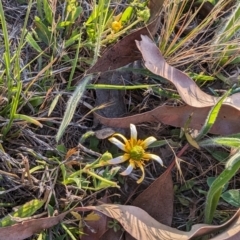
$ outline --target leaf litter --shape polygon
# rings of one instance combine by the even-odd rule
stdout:
[[[138,207],[125,205],[116,205],[118,204],[111,205],[105,204],[100,206],[92,206],[84,208],[76,208],[79,210],[86,210],[86,209],[99,211],[106,215],[115,219],[119,221],[124,229],[129,233],[135,238],[139,240],[142,239],[147,239],[151,240],[160,239],[167,239],[171,240],[178,239],[191,239],[209,234],[223,229],[227,229],[225,232],[227,237],[236,235],[239,235],[240,225],[239,226],[240,216],[240,210],[238,210],[232,218],[223,224],[216,226],[204,224],[197,224],[193,226],[191,231],[187,232],[181,231],[162,224],[158,222],[154,219],[147,213]]]
[[[171,173],[171,167],[170,167],[162,174],[146,189],[139,195],[137,197],[133,202],[132,205],[140,208],[147,212],[149,215],[159,222],[168,226],[171,226],[172,222],[173,212],[173,207],[174,195],[172,178]]]
[[[113,118],[111,119],[105,118],[95,113],[97,118],[99,119],[102,124],[109,126],[117,126],[125,128],[131,123],[135,124],[145,122],[161,122],[165,124],[177,127],[183,127],[190,115],[192,115],[192,120],[189,126],[198,130],[202,127],[210,109],[216,104],[219,98],[210,95],[202,91],[192,79],[179,70],[167,64],[156,45],[152,42],[150,38],[146,36],[142,36],[142,41],[135,41],[140,51],[142,54],[146,68],[155,74],[164,78],[171,82],[176,88],[183,101],[187,104],[186,106],[174,107],[168,106],[166,105],[160,106],[148,112],[143,113],[121,118]],[[240,93],[235,93],[225,99],[216,121],[210,131],[211,133],[225,135],[239,132],[240,128],[236,116],[240,116]]]
[[[154,219],[147,213],[143,210],[135,206],[112,204],[104,204],[99,206],[78,207],[73,210],[76,211],[89,211],[93,210],[101,213],[120,222],[123,228],[136,239],[141,240],[141,239],[158,240],[166,239],[172,240],[176,239],[188,240],[192,239],[225,229],[225,231],[212,239],[217,240],[221,240],[223,239],[230,240],[238,239],[240,230],[240,210],[238,210],[232,218],[223,224],[216,226],[204,224],[197,224],[193,226],[191,231],[187,232],[181,231],[179,230],[160,223]],[[61,222],[70,211],[68,211],[53,217],[41,218],[22,222],[9,227],[0,228],[0,240],[21,240],[31,236],[33,234],[39,232],[44,229],[49,228]]]
[[[148,188],[140,195],[135,200],[133,204],[142,208],[146,213],[140,209],[129,206],[113,205],[107,205],[82,208],[82,210],[94,209],[121,222],[124,228],[132,235],[138,239],[162,239],[162,236],[170,237],[169,239],[179,238],[184,239],[190,239],[201,234],[201,232],[208,233],[231,225],[232,227],[214,239],[223,239],[219,236],[229,239],[228,237],[239,237],[239,212],[227,223],[221,226],[214,227],[202,225],[202,228],[193,225],[192,236],[181,231],[161,225],[157,222],[163,223],[167,226],[171,225],[172,198],[172,189],[171,174],[165,172]],[[193,119],[190,126],[199,130],[206,117],[211,105],[216,99],[209,95],[197,90],[197,86],[191,85],[189,90],[185,91],[186,84],[185,79],[180,85],[178,81],[172,81],[178,90],[180,95],[187,105],[178,107],[161,106],[156,109],[162,112],[166,111],[165,115],[158,113],[154,109],[149,117],[149,112],[144,115],[142,114],[135,115],[131,120],[125,118],[113,119],[109,121],[109,125],[119,123],[119,127],[123,126],[128,127],[130,123],[152,122],[161,121],[166,124],[180,127],[184,125],[190,114],[194,113]],[[141,59],[141,55],[137,50],[134,40],[140,40],[140,34],[149,36],[156,32],[156,18],[147,26],[133,33],[131,37],[126,37],[103,55],[100,61],[88,72],[95,72],[118,68],[134,60]],[[0,239],[23,239],[43,229],[51,227],[63,220],[68,211],[55,217],[51,217],[31,220],[16,224],[11,227],[0,229]],[[233,109],[234,119],[229,116],[229,105],[238,103],[237,98],[232,98],[232,101],[226,102],[225,107],[225,111],[219,116],[222,122],[217,122],[211,130],[217,134],[221,133],[226,134],[238,132],[239,127],[236,121],[236,116],[235,109]],[[164,209],[154,212],[159,206],[151,206],[150,201],[156,193],[160,200],[158,204]],[[167,70],[167,74],[164,69],[164,74],[169,77],[176,76],[171,72],[173,71],[170,66],[164,63]],[[195,98],[189,100],[186,94],[190,92],[192,96],[196,95],[197,99],[204,105],[200,104],[200,108],[197,108],[198,102]],[[159,10],[154,4],[152,10],[156,11],[153,16],[157,15]],[[178,77],[183,77],[180,71],[174,74]],[[156,0],[149,3],[161,3],[164,1],[159,1]],[[167,213],[165,217],[160,216],[163,212]],[[121,51],[126,48],[123,46],[129,46],[126,51]],[[151,60],[149,64],[145,66],[151,68]],[[150,222],[151,232],[147,226]],[[158,222],[155,221],[149,215],[153,216]],[[23,235],[18,233],[20,233],[24,229]],[[155,72],[158,74],[158,67]],[[168,193],[166,197],[166,192],[171,189]],[[146,205],[147,201],[150,206]],[[131,45],[127,44],[131,41]],[[236,223],[232,224],[236,219]],[[144,49],[145,53],[148,52]]]
[[[109,220],[109,218],[105,215],[99,212],[98,214],[99,218],[98,220],[93,221],[89,221],[85,220],[87,224],[86,223],[83,229],[84,234],[81,238],[81,240],[96,240],[100,239],[103,234],[108,230],[107,224]],[[111,203],[107,195],[107,193],[103,198],[99,200],[99,203]]]

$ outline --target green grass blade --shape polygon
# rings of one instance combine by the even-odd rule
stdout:
[[[30,46],[34,49],[39,53],[42,53],[42,51],[40,47],[33,37],[32,34],[33,33],[28,32],[26,38],[26,40]]]
[[[45,44],[50,45],[51,45],[51,40],[50,42],[51,37],[51,33],[49,29],[45,26],[39,17],[35,16],[35,17],[34,21],[37,28],[36,31],[38,35],[38,36]]]
[[[82,34],[78,33],[80,34],[77,34],[74,36],[66,40],[64,45],[66,49],[67,48],[70,47],[72,45],[77,41],[78,41],[78,44],[76,45],[77,49],[83,46],[80,44],[80,47],[79,44],[79,40],[80,42],[81,43],[80,39]]]
[[[51,104],[49,108],[48,115],[49,117],[56,106],[56,103],[57,105],[59,98],[63,95],[59,94],[54,98],[54,99]]]
[[[6,127],[4,127],[2,131],[3,131],[3,137],[5,138],[7,134],[11,128],[12,124],[14,120],[14,117],[16,113],[19,101],[18,102],[21,93],[22,85],[20,81],[17,86],[17,91],[16,95],[12,97],[12,100],[10,114],[10,118],[8,123]]]
[[[85,87],[88,89],[97,89],[114,90],[127,90],[142,89],[147,88],[147,89],[152,87],[157,86],[157,84],[149,85],[136,85],[130,86],[116,85],[100,84],[90,84]]]
[[[240,29],[240,2],[236,2],[234,6],[234,10],[230,12],[229,13],[227,22],[220,27],[219,28],[215,34],[216,36],[213,42],[213,48],[216,53],[215,59],[217,60],[216,63],[222,65],[232,64],[237,62],[238,61],[239,61],[238,55],[239,46],[238,41],[239,37],[237,35]]]
[[[231,90],[230,90],[224,94],[218,101],[215,106],[213,106],[209,113],[205,122],[196,139],[196,140],[200,140],[203,136],[207,134],[213,125],[216,120],[217,117],[223,102],[229,94]]]
[[[12,213],[9,215],[5,217],[0,220],[0,227],[4,227],[9,226],[15,223],[14,219],[12,218],[25,218],[33,215],[36,211],[42,207],[45,202],[46,201],[42,200],[35,199],[26,203],[19,208],[16,212]]]
[[[43,127],[41,123],[35,119],[26,115],[20,114],[14,114],[14,117],[12,118],[17,119],[27,121],[27,122],[35,125],[42,128]]]
[[[64,229],[70,238],[72,240],[77,240],[77,238],[75,238],[73,234],[72,234],[70,230],[65,224],[61,223],[62,228]]]
[[[0,1],[0,18],[1,26],[3,34],[5,51],[3,57],[5,65],[6,77],[8,89],[8,98],[10,99],[11,92],[12,86],[12,80],[10,72],[11,72],[10,66],[11,66],[10,48],[9,41],[9,37],[7,28],[7,24],[5,20],[5,17],[3,8],[2,1]]]
[[[86,75],[82,80],[79,85],[75,90],[72,96],[69,100],[67,104],[66,110],[61,124],[59,128],[58,132],[56,136],[56,141],[58,142],[63,134],[66,128],[70,122],[74,114],[76,108],[79,102],[79,101],[83,94],[86,88],[87,83],[92,80],[93,76],[94,75]]]
[[[108,12],[109,12],[110,0],[99,0],[97,9],[97,13],[96,13],[98,17],[97,18],[96,26],[95,27],[97,35],[96,40],[94,52],[94,55],[92,65],[94,65],[97,61],[100,52],[101,44],[101,40],[102,34],[104,31],[105,26],[107,22]],[[96,1],[94,1],[94,5],[97,6]]]
[[[37,12],[42,20],[43,18],[44,20],[43,7],[43,1],[41,0],[37,0],[36,2]]]
[[[236,33],[240,28],[240,3],[239,1],[236,5],[235,10],[228,16],[228,20],[225,25],[221,26],[221,30],[219,34],[219,37],[215,40],[215,44],[216,46],[220,43],[225,43],[235,35]]]
[[[69,78],[67,88],[68,90],[71,86],[72,80],[75,72],[76,66],[77,68],[77,63],[79,58],[79,54],[81,46],[81,33],[80,36],[78,40],[77,48],[75,56],[72,67]]]
[[[205,212],[205,223],[207,224],[211,224],[214,216],[214,212],[215,212],[222,190],[225,184],[227,184],[230,180],[238,171],[240,167],[240,153],[239,151],[229,159],[226,165],[226,167],[224,171],[220,174],[212,184],[208,192],[206,201]]]
[[[216,146],[218,145],[223,146],[236,148],[240,148],[240,140],[239,138],[227,137],[219,137],[215,138],[204,140],[200,142],[199,141],[199,145],[203,147],[212,146]]]
[[[30,12],[32,5],[32,0],[30,0],[28,4],[28,8],[27,10],[25,19],[21,36],[16,53],[10,61],[10,62],[14,63],[13,66],[13,72],[14,78],[16,82],[16,87],[13,88],[12,81],[10,80],[8,82],[8,87],[9,97],[11,97],[11,108],[10,112],[9,121],[6,127],[2,129],[4,138],[9,131],[11,127],[16,114],[19,103],[22,90],[21,72],[20,63],[20,59],[21,51],[24,45],[24,40],[26,29],[27,24]],[[6,64],[6,75],[8,75],[7,71],[10,71],[10,65],[9,67],[7,62]],[[7,54],[5,56],[5,60],[9,61],[7,59]],[[0,15],[1,13],[1,3],[0,5]],[[9,36],[7,35],[4,37],[6,38]],[[9,53],[9,59],[10,57],[10,51]],[[7,49],[6,45],[5,48]],[[2,20],[2,15],[1,18]]]
[[[48,0],[43,0],[43,5],[44,15],[49,24],[51,25],[53,21],[53,14],[50,4]]]

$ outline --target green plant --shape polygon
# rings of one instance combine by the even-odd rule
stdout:
[[[115,231],[114,232],[120,231],[118,230],[121,230],[121,226],[117,220],[113,219],[112,221],[108,221],[108,228],[112,229],[111,228]]]
[[[239,151],[231,157],[227,162],[224,170],[215,180],[211,185],[207,195],[205,210],[205,223],[209,224],[213,221],[214,213],[217,207],[222,191],[224,187],[231,179],[237,172],[240,168],[240,153]]]
[[[23,99],[21,95],[23,88],[21,79],[21,75],[22,71],[20,67],[20,57],[21,51],[25,44],[25,34],[27,23],[32,5],[32,0],[29,3],[24,23],[23,29],[18,47],[15,53],[11,54],[9,42],[9,37],[7,29],[7,25],[4,14],[2,3],[0,3],[0,14],[1,24],[4,35],[4,45],[5,49],[4,54],[4,59],[5,69],[2,73],[0,77],[0,83],[2,88],[7,87],[7,103],[5,107],[1,111],[3,116],[4,116],[10,119],[4,128],[2,128],[2,135],[4,139],[10,130],[15,119],[16,120],[23,120],[41,127],[43,125],[39,121],[29,116],[22,114],[18,113],[19,109],[24,103]]]
[[[85,74],[98,59],[106,48],[119,41],[132,30],[137,30],[147,22],[150,14],[146,1],[135,0],[119,5],[117,1],[105,0],[84,1],[68,0],[55,1],[45,0],[17,1],[0,1],[0,90],[0,172],[1,196],[0,207],[4,216],[0,221],[0,225],[4,227],[31,219],[34,223],[35,217],[54,217],[57,209],[59,213],[68,211],[68,218],[53,228],[44,230],[32,239],[78,239],[83,233],[84,221],[98,221],[100,216],[80,215],[74,208],[82,203],[87,204],[99,199],[107,188],[115,187],[115,197],[125,201],[121,194],[128,186],[121,176],[120,166],[111,166],[126,161],[126,170],[121,173],[128,176],[137,166],[142,174],[138,182],[149,183],[143,180],[145,171],[153,180],[159,172],[158,165],[146,164],[150,158],[162,163],[167,155],[176,152],[176,163],[178,168],[191,163],[180,159],[180,155],[192,144],[188,157],[201,156],[201,160],[207,160],[207,164],[198,163],[204,171],[197,175],[199,168],[192,171],[185,171],[186,182],[182,184],[174,177],[174,192],[176,201],[183,210],[190,210],[192,205],[205,214],[205,222],[210,223],[214,220],[223,221],[231,214],[215,210],[221,207],[222,199],[232,206],[239,207],[239,195],[238,182],[240,134],[225,136],[211,136],[209,132],[216,120],[224,99],[233,92],[240,92],[238,87],[225,93],[210,111],[202,128],[196,136],[189,127],[192,120],[190,116],[184,127],[183,134],[179,137],[180,128],[170,128],[160,122],[151,129],[160,140],[151,137],[143,141],[139,140],[132,124],[130,139],[118,133],[112,136],[111,141],[123,150],[122,155],[104,140],[98,139],[95,128],[95,123],[90,113],[107,105],[93,106],[95,91],[104,90],[123,90],[130,114],[138,110],[140,114],[147,108],[165,103],[174,107],[180,103],[181,98],[165,79],[152,73],[145,69],[127,68],[122,69],[144,77],[135,81],[130,81],[125,85],[97,84],[93,81],[99,75]],[[209,1],[212,7],[205,17],[199,21],[199,14],[206,1],[170,0],[165,2],[160,21],[160,34],[153,35],[152,39],[159,40],[159,47],[171,65],[178,66],[199,84],[203,85],[217,97],[226,86],[217,89],[212,83],[219,79],[231,85],[231,77],[225,77],[224,71],[230,71],[225,66],[239,62],[238,44],[239,40],[239,2],[233,4],[233,11],[225,8],[232,0]],[[204,211],[201,197],[200,207],[190,193],[202,194],[207,197]],[[212,176],[211,170],[215,167],[215,158],[220,166],[226,164],[223,171]],[[117,232],[122,227],[114,220],[108,223],[108,227]],[[151,148],[162,147],[160,151],[161,157],[146,151],[147,147]],[[188,230],[197,220],[189,217],[183,224]],[[49,191],[49,185],[51,189],[47,200],[29,200],[42,196]],[[147,135],[151,130],[143,123],[140,132]],[[27,11],[16,20],[13,9],[17,9],[17,14],[23,10]],[[44,215],[33,216],[37,210],[40,214],[45,204]],[[18,4],[15,8],[9,8],[6,4],[11,3]],[[205,180],[206,173],[208,177],[206,184],[202,184],[202,176]],[[79,78],[78,85],[74,86],[75,78]],[[17,210],[13,210],[17,205],[21,205]],[[182,149],[182,143],[188,142]],[[208,182],[210,188],[206,192]],[[172,151],[166,151],[169,146]],[[184,163],[180,166],[178,160]],[[228,16],[227,22],[224,16]]]
[[[213,38],[212,45],[213,51],[215,52],[214,57],[216,59],[214,63],[217,67],[219,65],[221,66],[229,64],[234,64],[239,63],[240,60],[239,55],[239,50],[237,42],[238,42],[240,27],[240,19],[239,21],[240,13],[240,4],[238,1],[235,6],[234,4],[233,10],[229,13],[227,17],[222,20],[223,24],[222,26],[217,29],[215,37]]]
[[[0,220],[0,227],[4,227],[12,225],[18,221],[20,219],[18,218],[23,218],[23,219],[31,216],[44,205],[45,201],[43,200],[34,199],[26,203],[20,207],[16,211],[5,217]]]
[[[110,153],[106,152],[100,157],[96,160],[89,164],[87,164],[81,169],[76,171],[72,171],[69,169],[63,164],[60,165],[60,166],[62,173],[63,178],[62,182],[64,185],[75,184],[78,188],[86,190],[92,190],[96,191],[102,189],[110,187],[119,187],[116,182],[113,182],[112,180],[118,171],[120,167],[109,169],[108,165],[108,160],[112,159],[112,155]]]
[[[240,165],[239,156],[240,153],[238,152],[227,161],[226,165],[226,169],[213,181],[207,194],[205,210],[205,223],[209,224],[212,222],[215,210],[216,210],[222,191],[224,187],[236,173],[239,169]],[[200,141],[200,139],[204,137],[209,131],[215,122],[223,102],[232,90],[229,90],[219,99],[217,103],[210,111],[202,128],[195,139],[192,139],[188,133],[187,141],[195,147],[199,148],[199,146],[209,146],[215,142],[219,142],[226,146],[237,147],[235,138],[229,139],[228,137],[227,139],[222,137],[209,140]]]
[[[67,0],[66,2],[65,9],[63,9],[63,15],[58,17],[57,10],[57,1],[37,0],[37,12],[40,16],[35,16],[35,28],[32,32],[28,33],[27,38],[28,43],[36,50],[40,53],[42,51],[40,45],[34,40],[36,39],[44,43],[45,47],[49,47],[53,50],[52,54],[55,55],[72,45],[81,38],[81,34],[80,29],[73,26],[82,13],[82,7],[78,5],[77,1],[73,0]]]

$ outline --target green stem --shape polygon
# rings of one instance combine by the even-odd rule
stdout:
[[[118,183],[113,182],[103,178],[104,177],[102,177],[98,175],[93,172],[92,172],[89,170],[85,170],[84,172],[95,178],[99,179],[99,180],[104,182],[112,186],[113,187],[114,187],[120,188],[121,187],[116,184]]]

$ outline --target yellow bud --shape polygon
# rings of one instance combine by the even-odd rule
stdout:
[[[116,32],[120,31],[123,27],[121,23],[121,21],[114,21],[113,20],[112,25],[111,27],[114,32]]]

